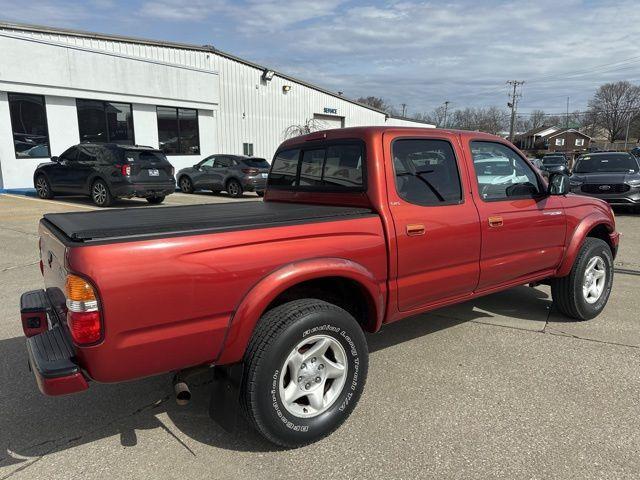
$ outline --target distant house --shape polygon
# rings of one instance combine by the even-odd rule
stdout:
[[[561,128],[553,126],[542,126],[524,133],[519,136],[515,139],[515,143],[521,150],[540,152],[555,152],[578,153],[585,151],[589,148],[591,141],[591,137],[573,128]]]
[[[550,152],[570,152],[570,153],[586,151],[589,147],[591,142],[591,137],[572,128],[564,128],[566,129],[561,129],[545,137],[547,144],[547,150]]]
[[[547,148],[546,138],[550,135],[555,133],[561,130],[557,127],[544,125],[528,131],[516,137],[515,142],[516,146],[523,150],[546,150]]]

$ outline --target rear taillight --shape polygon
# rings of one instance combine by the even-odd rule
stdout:
[[[131,175],[131,167],[132,166],[124,164],[126,165],[120,165],[120,170],[122,175],[128,177]]]
[[[94,288],[87,281],[80,277],[69,274],[66,280],[65,289],[67,310],[67,322],[74,343],[81,345],[91,344],[100,340],[102,336],[102,325],[97,298]]]
[[[259,172],[259,170],[254,168],[244,168],[243,167],[242,172],[248,175],[257,175]]]
[[[173,167],[170,168],[170,173],[172,177],[174,176],[175,172],[175,168]]]

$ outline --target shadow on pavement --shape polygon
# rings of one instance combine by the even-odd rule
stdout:
[[[195,456],[184,437],[219,448],[241,451],[271,451],[278,448],[264,440],[241,420],[235,433],[226,432],[208,417],[208,407],[211,385],[206,375],[192,380],[193,399],[189,407],[178,407],[173,399],[170,374],[133,382],[110,385],[93,383],[87,392],[64,397],[46,397],[41,395],[27,366],[27,357],[24,338],[17,337],[0,341],[0,372],[3,376],[0,396],[0,467],[23,463],[33,458],[118,435],[123,446],[134,447],[139,443],[136,431],[161,428],[176,441],[177,446]],[[367,336],[371,353],[469,321],[500,315],[509,315],[523,319],[529,319],[528,308],[534,305],[540,312],[550,302],[543,291],[523,287],[419,316],[385,327],[381,334]],[[173,424],[163,422],[165,413]]]

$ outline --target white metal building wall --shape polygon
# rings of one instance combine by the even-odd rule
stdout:
[[[243,143],[252,143],[254,155],[270,159],[278,146],[284,139],[284,131],[291,125],[304,123],[316,114],[344,117],[344,127],[370,125],[398,125],[398,121],[382,113],[277,74],[269,82],[262,79],[263,69],[212,50],[152,44],[125,39],[115,39],[52,30],[42,31],[37,29],[0,27],[0,41],[9,38],[24,38],[45,49],[47,45],[68,46],[81,52],[97,53],[95,61],[100,62],[99,55],[103,55],[148,62],[150,69],[173,65],[182,67],[181,75],[217,72],[216,82],[212,82],[211,89],[220,90],[211,95],[216,99],[199,106],[201,156],[182,156],[169,158],[177,169],[193,164],[203,157],[215,153],[243,154]],[[157,98],[133,97],[134,126],[136,142],[157,147],[157,129],[152,121]],[[200,92],[184,91],[184,98],[170,100],[168,106],[198,106],[191,98],[203,96]],[[8,170],[3,167],[4,178],[0,180],[6,189],[24,181],[15,182],[6,176],[20,168],[15,159],[11,159],[17,164]],[[59,142],[53,136],[66,125],[49,126],[50,140],[53,156],[62,153],[54,148]],[[26,93],[44,93],[32,85],[28,88],[16,84],[11,91]],[[4,113],[0,118],[0,130],[3,136],[11,132],[2,125],[8,118]],[[70,103],[67,114],[77,130],[77,120]],[[195,80],[185,77],[185,85],[196,85]],[[428,126],[402,120],[402,125]],[[8,144],[0,157],[6,157],[9,149]],[[38,62],[32,62],[28,68],[38,68]],[[72,90],[68,95],[84,98]],[[30,173],[25,172],[24,178],[30,178]],[[42,78],[46,78],[47,72],[41,72]],[[116,100],[116,98],[100,98],[104,100]],[[0,115],[4,109],[0,104]],[[285,92],[284,86],[291,87]]]

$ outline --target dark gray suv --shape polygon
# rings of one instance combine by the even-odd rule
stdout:
[[[178,185],[182,192],[189,193],[202,189],[207,189],[217,193],[225,190],[231,197],[238,198],[246,191],[255,192],[260,196],[264,195],[269,168],[269,164],[264,158],[259,158],[235,155],[216,154],[208,157],[193,166],[182,169],[176,175]]]

